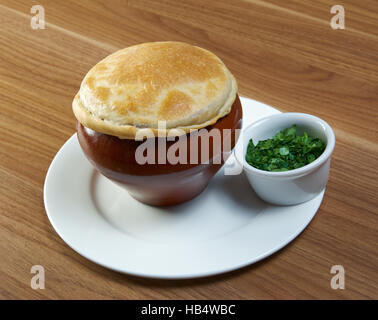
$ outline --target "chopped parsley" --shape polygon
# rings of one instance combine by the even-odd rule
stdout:
[[[296,125],[291,126],[291,127],[279,132],[271,139],[260,141],[255,146],[251,138],[247,147],[246,160],[251,166],[261,170],[278,172],[296,169],[304,166],[312,162],[320,156],[325,149],[325,144],[318,138],[313,138],[304,131],[303,135],[298,135]]]

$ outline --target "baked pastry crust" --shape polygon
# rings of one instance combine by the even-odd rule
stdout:
[[[137,45],[120,50],[108,56],[93,67],[87,74],[83,80],[79,91],[73,101],[73,111],[79,122],[92,130],[126,139],[134,139],[138,131],[142,129],[151,129],[154,135],[165,136],[174,136],[189,132],[193,129],[199,129],[213,124],[220,118],[229,113],[237,93],[237,84],[233,76],[221,60],[214,54],[204,49],[181,42],[151,42]],[[162,121],[164,121],[164,129],[161,129]]]

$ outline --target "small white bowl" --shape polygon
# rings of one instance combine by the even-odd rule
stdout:
[[[319,118],[312,115],[300,113],[282,113],[263,118],[251,124],[242,131],[241,143],[238,143],[235,152],[236,158],[243,168],[251,185],[259,197],[270,203],[280,205],[292,205],[301,203],[312,199],[324,189],[327,184],[330,166],[331,155],[335,145],[335,136],[333,130],[326,122]],[[291,126],[297,124],[297,132],[302,135],[305,130],[309,136],[321,139],[326,145],[325,151],[315,160],[311,163],[298,169],[280,172],[271,172],[258,169],[248,164],[245,158],[247,147],[251,138],[256,146],[258,141],[272,138],[275,134]]]

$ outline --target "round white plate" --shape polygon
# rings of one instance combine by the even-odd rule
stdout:
[[[44,189],[44,199],[47,215],[56,232],[72,249],[93,262],[116,271],[144,277],[174,279],[202,277],[231,271],[256,262],[272,254],[286,245],[301,233],[314,216],[321,203],[324,191],[312,200],[301,205],[281,207],[268,204],[259,199],[250,187],[244,174],[234,175],[224,175],[223,167],[211,181],[206,190],[196,198],[181,205],[162,208],[145,205],[135,200],[125,191],[95,171],[82,152],[75,133],[61,148],[52,162],[46,177]],[[250,99],[241,98],[243,109],[243,127],[260,118],[280,111]],[[235,161],[232,156],[226,164]]]

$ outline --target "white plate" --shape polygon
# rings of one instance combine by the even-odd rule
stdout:
[[[299,205],[282,207],[268,204],[257,198],[248,183],[244,173],[239,175],[224,175],[223,167],[212,180],[205,191],[194,199],[181,205],[163,208],[153,207],[139,203],[126,192],[95,171],[84,155],[78,143],[76,135],[73,135],[58,152],[51,164],[46,177],[44,189],[44,199],[46,211],[51,223],[58,234],[72,249],[93,262],[116,271],[144,277],[174,279],[202,277],[231,271],[256,262],[272,254],[286,245],[301,233],[313,218],[321,203],[324,191],[311,201]],[[242,98],[244,126],[262,117],[280,112],[278,110],[250,99]]]

